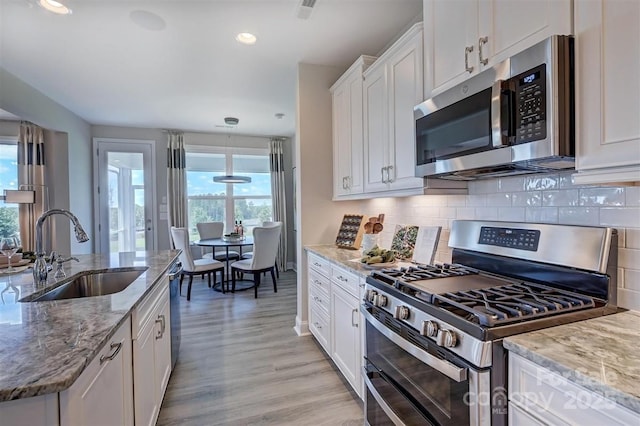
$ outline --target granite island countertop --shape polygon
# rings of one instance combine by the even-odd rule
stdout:
[[[637,345],[640,340],[640,312],[629,311],[504,338],[503,344],[505,348],[589,390],[640,414],[640,352]]]
[[[19,300],[35,293],[41,293],[45,290],[34,285],[31,269],[12,275],[0,274],[0,366],[0,402],[62,391],[72,384],[144,297],[167,271],[169,267],[178,257],[179,250],[118,253],[111,255],[92,254],[75,256],[81,261],[64,264],[67,278],[81,272],[127,267],[149,267],[146,271],[124,290],[111,295],[43,302],[19,302]],[[51,271],[46,289],[56,286],[65,279],[55,280]]]

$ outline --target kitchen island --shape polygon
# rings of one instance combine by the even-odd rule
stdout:
[[[71,386],[123,323],[129,320],[132,312],[158,283],[167,282],[162,280],[168,269],[177,259],[179,251],[173,250],[147,252],[116,253],[111,255],[80,255],[78,261],[64,265],[67,278],[82,272],[129,267],[144,267],[149,268],[123,291],[111,295],[42,302],[20,302],[19,300],[35,293],[42,293],[44,289],[35,287],[30,269],[15,275],[0,275],[0,287],[3,291],[0,307],[0,363],[3,367],[0,373],[0,401],[7,401],[60,392]],[[55,280],[51,271],[46,288],[54,287],[63,279]]]
[[[640,420],[640,356],[637,346],[640,336],[640,312],[629,311],[504,338],[503,346],[510,351],[510,406],[515,405],[514,413],[520,413],[543,422],[551,421],[546,417],[550,415],[578,424],[638,424]]]

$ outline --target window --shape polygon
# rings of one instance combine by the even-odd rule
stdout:
[[[250,235],[254,227],[272,219],[271,180],[270,182],[269,159],[267,150],[236,150],[227,152],[206,150],[202,147],[188,147],[186,156],[189,233],[192,241],[199,239],[196,224],[200,222],[221,221],[225,223],[225,233],[231,232],[235,223],[241,221],[246,233]],[[230,174],[248,176],[252,178],[252,183],[234,184],[214,183],[212,177]]]
[[[3,194],[5,189],[18,189],[17,145],[16,141],[0,139],[0,194]],[[5,204],[3,197],[0,201],[0,237],[9,237],[14,236],[19,237],[19,225],[18,204]]]

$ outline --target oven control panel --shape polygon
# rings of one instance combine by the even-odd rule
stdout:
[[[525,250],[537,252],[540,238],[540,230],[510,228],[494,227],[488,227],[482,226],[478,243],[488,245]]]

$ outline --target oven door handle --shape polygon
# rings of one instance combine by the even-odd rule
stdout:
[[[418,347],[413,345],[383,325],[372,316],[368,311],[365,306],[362,312],[366,320],[382,334],[394,343],[421,361],[458,383],[466,381],[468,377],[468,369],[459,367],[447,361],[436,357]]]
[[[407,426],[396,414],[389,406],[384,399],[379,393],[371,381],[369,377],[369,373],[366,368],[363,368],[363,377],[367,388],[377,403],[387,416],[393,422],[395,426]]]

